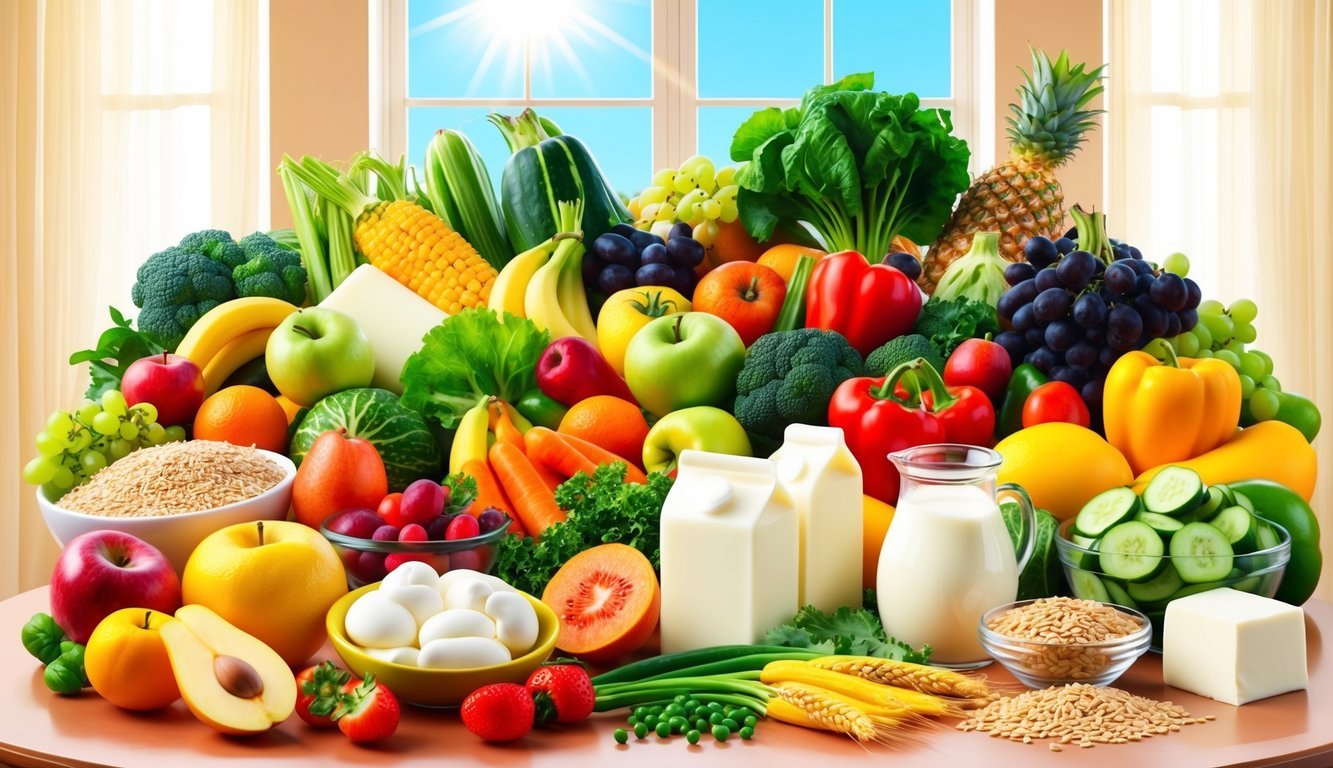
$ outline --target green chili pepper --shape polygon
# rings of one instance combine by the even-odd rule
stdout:
[[[996,437],[1002,439],[1022,428],[1022,413],[1025,402],[1032,391],[1049,380],[1032,364],[1023,363],[1014,369],[1004,395],[999,415],[996,422]]]
[[[568,408],[538,390],[534,389],[523,394],[513,406],[520,414],[535,425],[546,427],[553,430],[558,428]]]
[[[67,639],[65,634],[50,615],[45,613],[37,613],[22,627],[21,636],[23,646],[44,665],[50,664],[62,655],[61,643]]]

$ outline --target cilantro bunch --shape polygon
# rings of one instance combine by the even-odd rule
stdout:
[[[883,625],[876,614],[864,608],[841,607],[831,614],[823,613],[813,606],[805,606],[787,623],[768,631],[763,644],[808,649],[831,655],[869,656],[923,664],[927,663],[931,652],[928,645],[919,650],[886,635]]]

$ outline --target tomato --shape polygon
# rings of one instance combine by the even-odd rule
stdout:
[[[949,357],[942,372],[945,383],[950,386],[971,386],[979,388],[994,402],[999,402],[1003,396],[1012,374],[1012,365],[1008,352],[998,343],[984,339],[968,339],[958,346]]]
[[[1091,419],[1090,413],[1079,392],[1070,384],[1060,381],[1051,381],[1034,389],[1025,401],[1022,412],[1022,423],[1024,428],[1044,423],[1057,422],[1066,422],[1089,428]]]
[[[748,262],[731,262],[714,269],[702,278],[695,289],[692,301],[693,310],[713,314],[727,321],[739,334],[747,347],[773,328],[786,296],[786,284],[778,273],[771,268]]]

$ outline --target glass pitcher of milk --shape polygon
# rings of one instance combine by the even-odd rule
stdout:
[[[895,516],[883,543],[877,574],[877,601],[886,633],[913,646],[931,645],[931,664],[957,668],[975,668],[992,661],[978,641],[979,618],[991,608],[1016,600],[1018,576],[1033,552],[1036,533],[1034,509],[1025,491],[1015,484],[996,485],[1001,456],[988,448],[955,444],[935,444],[916,447],[888,455],[901,474],[901,489]],[[1023,535],[1017,556],[997,503],[997,495],[1014,497],[1021,509]]]

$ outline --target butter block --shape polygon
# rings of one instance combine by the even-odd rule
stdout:
[[[376,267],[366,264],[356,268],[319,306],[334,309],[352,317],[363,330],[371,344],[375,361],[375,370],[371,385],[399,394],[403,393],[400,378],[402,369],[409,356],[420,349],[424,335],[445,319],[447,314]]]
[[[1272,599],[1225,588],[1188,596],[1169,602],[1165,614],[1162,662],[1165,684],[1236,706],[1306,687],[1308,683],[1304,615],[1302,609]]]

